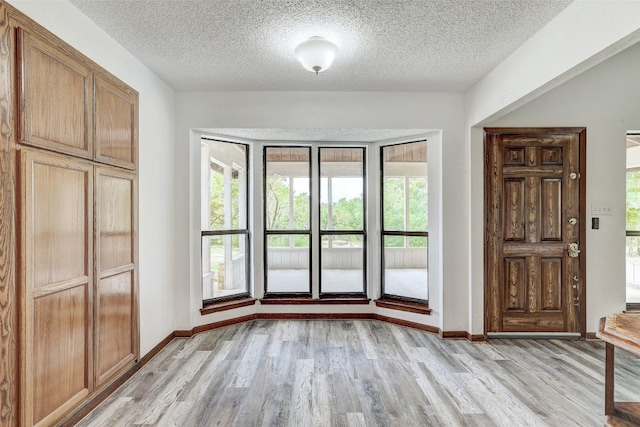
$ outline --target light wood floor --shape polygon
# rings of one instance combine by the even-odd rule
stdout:
[[[464,340],[442,340],[437,335],[378,321],[323,320],[303,321],[251,321],[202,333],[190,339],[175,339],[79,425],[86,426],[172,425],[177,426],[577,426],[603,426],[604,343],[591,341],[535,340],[492,340],[487,343],[471,343]],[[621,350],[616,355],[616,400],[640,400],[640,362]]]

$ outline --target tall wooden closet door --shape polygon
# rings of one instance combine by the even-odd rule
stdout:
[[[20,283],[24,288],[21,315],[22,360],[26,363],[21,370],[23,425],[49,425],[86,396],[93,387],[92,340],[92,289],[93,267],[92,263],[93,167],[85,162],[23,149],[20,153],[21,213],[21,253]]]
[[[96,271],[95,306],[95,319],[96,387],[100,385],[136,360],[138,356],[138,325],[135,263],[136,259],[136,180],[135,175],[107,167],[97,167],[95,179]]]

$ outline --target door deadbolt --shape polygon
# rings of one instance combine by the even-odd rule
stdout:
[[[578,177],[578,176],[575,172],[571,172],[573,173],[570,173],[569,178],[573,180],[577,179]]]
[[[575,218],[570,218],[568,222],[572,225],[575,225],[577,223],[577,219]]]

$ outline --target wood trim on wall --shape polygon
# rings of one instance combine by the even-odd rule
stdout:
[[[395,318],[374,313],[254,313],[254,314],[211,323],[195,327],[190,330],[175,330],[174,335],[179,338],[189,338],[198,333],[239,323],[256,320],[316,320],[320,319],[325,320],[377,320],[417,329],[442,336],[441,330],[437,327]],[[479,336],[484,341],[484,335],[478,336],[462,332],[463,338],[470,337],[474,337],[473,341],[480,341]],[[450,337],[446,336],[442,338],[448,339]],[[460,338],[456,332],[456,338]]]
[[[260,305],[346,305],[350,304],[355,305],[368,305],[370,301],[366,296],[361,296],[356,295],[352,296],[334,296],[318,298],[302,297],[290,297],[276,296],[266,297],[260,300]]]
[[[587,148],[586,144],[587,132],[586,128],[581,128],[579,135],[579,160],[580,164],[579,195],[579,210],[580,214],[579,243],[583,256],[580,257],[579,269],[580,279],[579,283],[581,287],[582,297],[580,301],[580,313],[579,320],[580,324],[579,329],[581,333],[582,339],[586,339],[588,334],[587,329],[587,318],[586,314],[587,308],[586,300],[587,296],[587,280],[586,267],[587,253],[588,249],[586,240],[587,228],[587,196],[586,192],[587,174]]]
[[[421,324],[416,322],[407,321],[402,319],[395,318],[382,315],[376,315],[375,318],[377,320],[399,325],[416,329],[430,333],[439,334],[441,332],[439,328],[433,326]]]
[[[425,304],[418,303],[389,298],[381,298],[375,301],[377,307],[403,311],[427,315],[430,315],[432,310]]]
[[[243,307],[248,306],[255,305],[257,301],[255,298],[247,297],[247,298],[228,300],[209,304],[205,304],[203,308],[200,311],[201,315],[211,314],[217,312],[229,310]]]
[[[441,331],[439,335],[444,339],[466,339],[469,335],[469,333],[465,331]]]
[[[467,340],[471,342],[484,342],[487,340],[486,339],[485,335],[481,334],[475,334],[467,333]]]
[[[2,178],[0,182],[0,352],[3,356],[0,360],[0,425],[13,426],[18,424],[18,349],[17,345],[18,325],[16,295],[15,255],[17,250],[15,243],[15,205],[15,161],[13,149],[15,135],[13,123],[15,106],[13,97],[11,28],[8,22],[8,12],[4,2],[0,2],[0,85],[3,89],[0,93],[0,174]]]

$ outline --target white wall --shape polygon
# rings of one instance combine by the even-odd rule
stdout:
[[[484,124],[493,127],[587,127],[587,234],[586,238],[587,292],[587,332],[597,332],[599,318],[625,308],[625,167],[626,131],[640,128],[640,42],[498,120]],[[471,180],[471,193],[482,193],[482,132],[474,130],[471,150],[473,170]],[[591,206],[596,203],[609,203],[615,208],[612,216],[600,216],[600,230],[590,229]],[[482,201],[475,198],[471,209],[479,219],[472,224],[473,228],[482,229]],[[473,242],[475,257],[474,265],[480,265],[482,254],[482,235]],[[475,293],[482,289],[481,273],[476,271],[473,285]],[[475,319],[480,319],[482,307],[473,307]]]
[[[640,0],[576,0],[527,41],[472,88],[467,93],[468,124],[472,125],[498,117],[526,103],[545,92],[576,76],[640,40]]]
[[[439,129],[442,140],[440,152],[430,149],[430,164],[434,154],[455,165],[460,161],[459,150],[464,147],[463,94],[431,93],[315,92],[177,92],[176,97],[176,142],[181,149],[176,150],[178,197],[176,201],[178,223],[183,224],[180,234],[191,238],[191,243],[180,241],[177,263],[180,276],[190,278],[191,292],[178,296],[180,307],[188,307],[188,316],[182,311],[179,320],[179,328],[189,329],[194,326],[218,321],[253,312],[251,308],[201,316],[199,294],[200,279],[199,264],[199,195],[197,191],[199,160],[199,133],[193,129],[228,128],[320,128]],[[450,330],[466,330],[468,322],[466,300],[467,259],[456,255],[465,251],[466,219],[465,209],[460,206],[460,193],[466,194],[467,173],[462,166],[439,171],[442,175],[442,258],[445,264],[443,272],[438,272],[443,281],[444,299],[435,291],[431,304],[434,311],[430,317],[381,309],[379,313]],[[259,310],[277,312],[294,310],[304,312],[319,309],[313,306],[261,306]],[[372,311],[368,306],[322,306],[322,311]],[[258,172],[261,152],[257,148],[253,157]],[[259,253],[260,232],[253,240]],[[254,267],[260,267],[260,260],[254,258]],[[189,250],[182,251],[186,244]]]
[[[176,188],[174,184],[175,128],[174,92],[167,85],[66,0],[54,1],[28,1],[10,0],[10,4],[33,19],[139,92],[139,252],[140,258],[139,279],[141,356],[146,353],[176,329],[174,323],[173,293],[176,280],[176,267],[172,260],[176,257],[174,201]]]

